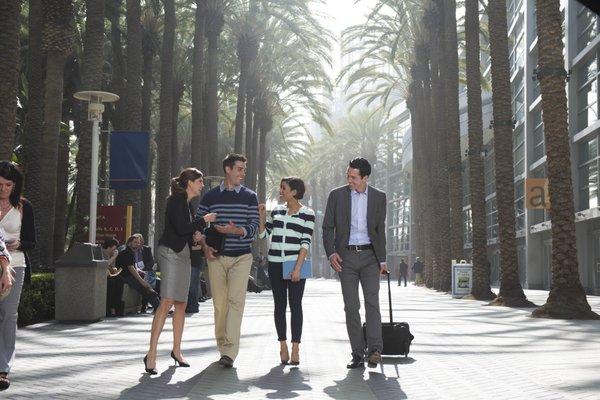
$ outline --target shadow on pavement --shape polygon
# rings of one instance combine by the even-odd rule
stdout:
[[[274,392],[267,393],[266,397],[270,399],[287,399],[299,397],[301,394],[297,391],[311,391],[312,387],[304,382],[309,379],[306,379],[301,369],[293,367],[289,369],[289,373],[285,373],[285,366],[280,365],[271,369],[269,373],[258,379],[254,382],[254,386],[263,389],[270,390],[274,390]]]
[[[402,391],[399,381],[397,377],[387,377],[384,373],[374,372],[368,372],[369,379],[365,380],[364,375],[364,369],[356,369],[354,370],[349,370],[346,377],[342,380],[336,381],[336,385],[329,386],[324,389],[324,393],[333,399],[354,400],[352,399],[360,400],[374,396],[378,400],[401,399],[406,399],[407,395]]]

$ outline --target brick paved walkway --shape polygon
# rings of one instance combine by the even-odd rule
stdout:
[[[234,369],[224,370],[214,363],[218,357],[213,338],[212,303],[202,303],[200,312],[187,319],[183,348],[192,368],[174,368],[170,362],[171,326],[168,320],[159,349],[158,376],[150,377],[143,373],[142,358],[146,350],[152,315],[138,315],[86,325],[40,324],[20,330],[17,341],[17,358],[12,374],[13,382],[9,391],[0,394],[1,398],[64,399],[179,399],[387,399],[600,399],[600,322],[548,320],[531,319],[527,310],[485,307],[483,302],[452,299],[447,295],[416,287],[393,287],[395,312],[399,319],[408,321],[416,338],[408,358],[384,358],[384,364],[375,369],[349,371],[345,367],[349,354],[339,283],[334,281],[312,280],[307,283],[304,303],[305,325],[299,368],[278,366],[278,345],[272,320],[272,293],[248,294],[240,355]],[[528,290],[529,299],[542,304],[548,292]],[[594,309],[600,313],[600,297],[589,297]],[[387,316],[387,305],[382,313]]]

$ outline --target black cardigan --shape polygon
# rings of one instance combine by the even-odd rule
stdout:
[[[22,213],[22,222],[20,234],[20,245],[18,249],[24,253],[26,262],[25,283],[31,283],[31,267],[28,252],[32,250],[36,247],[36,238],[34,214],[32,204],[27,200],[23,198],[21,199]]]
[[[187,200],[187,195],[184,193],[179,193],[168,196],[165,216],[164,231],[158,243],[172,249],[173,251],[178,252],[182,251],[186,244],[189,245],[191,241],[194,231],[203,231],[206,224],[203,219],[196,221],[192,221],[190,217],[190,211]]]

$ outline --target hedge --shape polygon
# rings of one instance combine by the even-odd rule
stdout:
[[[29,325],[54,319],[55,309],[54,273],[32,273],[31,285],[23,285],[18,312],[18,326],[21,327]]]

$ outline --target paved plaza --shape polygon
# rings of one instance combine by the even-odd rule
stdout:
[[[11,399],[282,399],[534,399],[600,399],[600,321],[573,321],[534,319],[529,317],[530,311],[485,306],[485,302],[453,299],[448,295],[410,285],[406,288],[393,286],[393,307],[397,320],[408,321],[415,337],[409,358],[384,357],[384,363],[375,369],[348,370],[344,367],[350,357],[339,282],[331,280],[311,280],[307,282],[304,300],[304,329],[299,368],[279,365],[279,348],[272,318],[273,303],[270,291],[248,294],[243,324],[240,354],[233,369],[223,369],[216,364],[218,357],[213,336],[212,303],[202,303],[200,313],[187,317],[183,351],[192,368],[174,367],[169,357],[172,331],[169,319],[159,345],[158,375],[151,377],[143,372],[142,358],[146,351],[152,315],[136,315],[83,325],[44,323],[21,329],[17,339],[17,357],[13,370],[11,388],[0,397]],[[541,305],[547,296],[546,291],[527,291],[528,298]],[[382,284],[381,297],[383,316],[387,318],[387,297]],[[590,297],[594,310],[600,313],[600,297]]]

